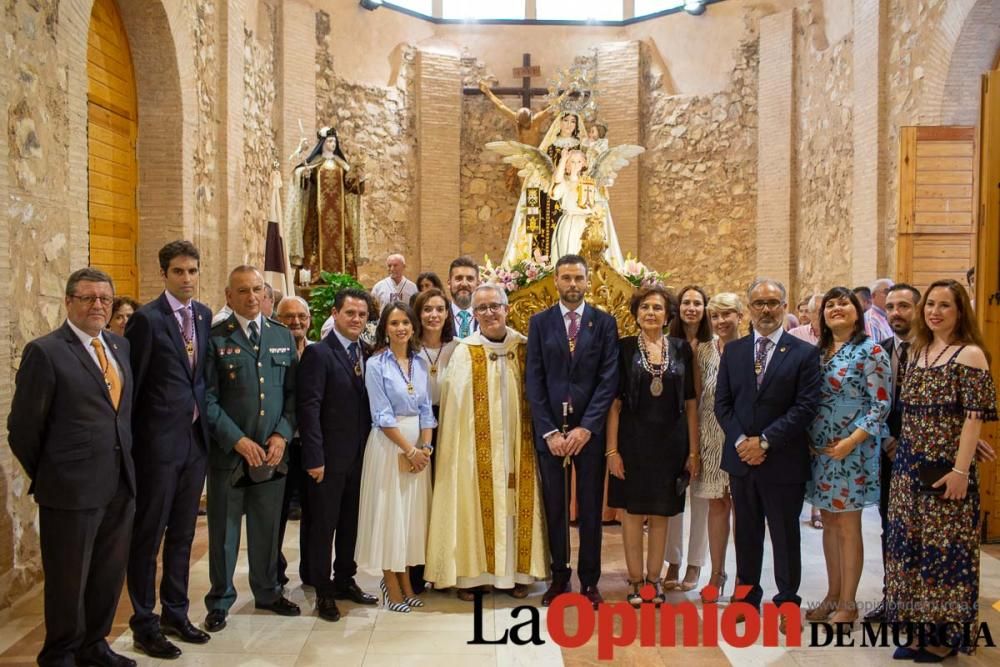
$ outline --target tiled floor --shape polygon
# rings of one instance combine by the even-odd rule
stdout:
[[[463,667],[484,665],[585,665],[610,664],[598,659],[596,639],[574,649],[560,649],[549,637],[545,627],[548,610],[540,609],[542,645],[468,645],[473,636],[472,604],[459,601],[454,596],[430,592],[423,596],[427,607],[407,615],[345,603],[340,607],[345,616],[338,623],[326,623],[313,615],[314,593],[297,585],[289,591],[292,599],[301,605],[305,614],[297,618],[283,618],[254,610],[250,597],[245,554],[238,565],[237,584],[240,596],[230,616],[227,628],[202,646],[180,644],[185,654],[176,661],[162,661],[173,665],[248,666],[334,665]],[[854,633],[855,648],[766,648],[758,644],[741,650],[728,646],[691,648],[641,647],[636,644],[616,649],[611,663],[633,666],[784,665],[843,665],[853,667],[895,664],[888,649],[861,647],[861,631]],[[43,639],[41,590],[0,615],[0,665],[31,665]],[[995,638],[1000,642],[1000,612],[991,606],[1000,599],[1000,548],[987,546],[982,552],[981,621],[987,622]],[[826,588],[820,533],[804,523],[802,549],[804,564],[802,594],[805,604],[820,600]],[[622,600],[626,589],[620,527],[605,528],[603,592],[608,601]],[[882,570],[878,545],[878,515],[873,509],[865,512],[866,565],[860,592],[860,600],[873,603],[880,596]],[[483,635],[490,640],[529,617],[524,613],[512,618],[511,609],[524,603],[502,595],[484,597]],[[199,624],[205,615],[202,598],[208,587],[206,530],[202,518],[195,546],[191,577],[192,620]],[[133,652],[127,622],[130,609],[126,596],[120,606],[112,637],[114,649],[138,659],[141,666],[160,663]],[[969,666],[1000,664],[1000,649],[989,648],[951,662]],[[289,524],[286,553],[292,561],[290,572],[297,570],[297,523]],[[358,583],[371,593],[377,590],[377,577],[361,575]],[[698,601],[697,593],[671,593],[670,602]],[[765,596],[770,596],[773,583],[767,555],[765,559]],[[539,583],[526,603],[537,605],[545,584]],[[727,571],[735,572],[733,549],[729,549]],[[575,618],[568,618],[567,631],[575,633]],[[621,631],[621,622],[615,622],[616,633]]]

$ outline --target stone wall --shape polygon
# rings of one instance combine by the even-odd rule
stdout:
[[[654,72],[648,45],[643,45],[644,93],[641,97],[643,126],[641,142],[647,149],[640,162],[640,260],[659,271],[669,271],[675,288],[690,283],[700,284],[710,293],[726,290],[743,290],[755,273],[755,251],[752,241],[756,233],[757,172],[756,167],[758,42],[756,24],[748,18],[744,38],[737,52],[729,87],[714,94],[697,96],[671,95],[664,88],[663,76]]]
[[[850,285],[851,251],[851,196],[853,157],[852,126],[852,37],[847,37],[829,46],[822,36],[822,26],[815,32],[809,5],[799,13],[796,23],[795,98],[797,124],[794,135],[796,182],[793,210],[797,267],[792,287],[793,295],[811,293],[837,285]]]
[[[277,15],[271,8],[267,8],[267,25],[258,26],[266,35],[258,40],[250,30],[245,30],[244,71],[243,127],[243,215],[242,234],[245,261],[258,266],[263,266],[267,223],[271,207],[271,178],[277,158],[276,135],[273,122],[275,94],[275,59],[274,46],[277,29]]]
[[[70,250],[66,195],[69,178],[69,124],[67,67],[60,61],[59,34],[60,5],[57,0],[41,0],[30,3],[8,1],[0,17],[5,64],[0,67],[0,99],[6,100],[4,172],[6,185],[3,205],[5,230],[1,276],[10,288],[0,312],[0,319],[4,320],[0,377],[0,405],[7,407],[12,393],[14,376],[25,343],[55,328],[60,323],[64,281],[70,266]],[[40,578],[40,566],[35,504],[27,494],[28,481],[7,446],[0,447],[0,500],[5,505],[0,515],[0,608],[7,606]]]
[[[362,170],[366,177],[366,193],[362,199],[363,232],[360,240],[362,260],[359,264],[359,275],[363,284],[370,285],[385,275],[385,257],[392,252],[415,255],[418,247],[409,224],[416,219],[416,152],[413,66],[415,49],[404,49],[399,77],[395,86],[376,86],[355,84],[337,74],[330,52],[331,27],[326,12],[318,12],[316,16],[317,61],[316,84],[317,127],[328,125],[335,127],[341,140],[343,152],[353,168]]]
[[[888,40],[889,54],[887,74],[887,126],[888,138],[886,144],[887,173],[890,177],[887,182],[885,208],[886,216],[882,233],[885,250],[884,262],[890,275],[895,266],[896,242],[896,231],[898,223],[899,169],[899,127],[919,124],[921,105],[926,93],[926,75],[929,67],[941,67],[944,63],[931,63],[926,59],[935,52],[927,47],[936,40],[936,32],[948,7],[946,0],[924,0],[917,2],[906,0],[889,0],[888,23]]]

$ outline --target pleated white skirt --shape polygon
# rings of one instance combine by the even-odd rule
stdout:
[[[373,574],[384,571],[403,572],[407,566],[424,564],[431,500],[431,482],[429,466],[419,473],[400,473],[398,461],[401,450],[377,428],[373,428],[368,439],[364,456],[361,487],[356,559],[359,568]],[[398,418],[398,426],[407,442],[416,443],[419,435],[419,418],[415,416]]]

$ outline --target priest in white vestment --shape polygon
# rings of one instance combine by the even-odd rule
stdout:
[[[458,586],[461,598],[471,599],[468,589],[489,585],[518,597],[526,597],[528,584],[547,578],[549,565],[543,505],[532,437],[532,423],[524,391],[524,363],[527,338],[506,326],[507,298],[502,288],[485,283],[475,289],[471,305],[480,328],[456,347],[442,383],[435,478],[424,578],[439,588]]]

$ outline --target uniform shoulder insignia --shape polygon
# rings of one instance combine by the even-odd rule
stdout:
[[[287,328],[282,322],[274,318],[270,317],[266,317],[265,320],[269,323],[283,328]]]
[[[236,324],[227,320],[225,320],[210,328],[210,336],[227,336],[236,329]]]

